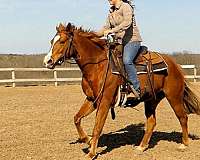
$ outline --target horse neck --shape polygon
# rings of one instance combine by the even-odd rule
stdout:
[[[76,32],[75,31],[74,38],[74,46],[77,52],[76,59],[76,61],[82,71],[85,65],[86,66],[88,64],[95,64],[93,65],[100,63],[100,62],[108,59],[107,56],[106,51],[96,45],[88,38],[83,36]]]

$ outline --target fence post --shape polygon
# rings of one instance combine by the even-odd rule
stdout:
[[[56,88],[58,86],[57,77],[57,71],[56,70],[52,71],[54,72],[55,86]]]
[[[14,69],[10,72],[12,72],[12,87],[16,87],[15,78],[15,69]]]
[[[197,69],[195,65],[194,68],[194,82],[197,82]]]

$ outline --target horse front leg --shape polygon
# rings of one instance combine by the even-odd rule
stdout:
[[[89,99],[86,99],[81,107],[79,111],[74,117],[74,121],[77,131],[79,135],[79,138],[80,142],[86,143],[89,144],[91,139],[86,133],[81,126],[81,119],[87,116],[92,113],[95,109],[93,106],[92,102],[90,101],[87,100]]]
[[[101,133],[107,117],[109,110],[111,102],[112,101],[110,101],[103,99],[102,100],[97,111],[95,122],[95,126],[94,126],[92,138],[91,142],[91,146],[90,151],[86,156],[86,158],[93,159],[96,155],[96,151],[98,143],[99,138]]]

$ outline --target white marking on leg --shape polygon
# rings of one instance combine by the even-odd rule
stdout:
[[[136,148],[135,146],[136,150],[143,152],[145,151],[145,149],[149,148],[147,147],[136,146]]]
[[[183,144],[182,143],[179,147],[179,149],[183,150],[187,148],[187,146]]]

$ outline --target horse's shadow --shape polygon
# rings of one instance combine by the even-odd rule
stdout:
[[[108,133],[109,134],[104,134],[101,136],[99,140],[98,147],[106,147],[106,149],[102,151],[98,154],[105,154],[112,151],[114,149],[122,147],[120,146],[131,145],[138,145],[141,140],[144,133],[144,124],[140,123],[138,124],[133,124],[129,125],[124,128],[117,131]]]
[[[144,128],[144,124],[142,123],[138,123],[140,124],[133,124],[129,125],[124,128],[114,132],[112,132],[105,134],[102,135],[99,140],[98,147],[103,147],[101,148],[107,147],[99,153],[98,153],[97,157],[98,155],[102,155],[112,151],[113,150],[119,148],[123,146],[129,145],[138,146],[141,141],[145,131]],[[166,132],[154,131],[151,138],[149,145],[149,148],[154,148],[158,143],[158,142],[162,140],[170,142],[181,143],[182,135],[182,133],[173,131],[174,132]],[[199,140],[200,138],[199,136],[191,134],[189,134],[189,137],[193,140]],[[85,148],[84,147],[83,152],[87,153],[89,152],[89,148]],[[74,142],[69,143],[71,144],[75,144],[80,142],[78,141]]]
[[[140,124],[133,124],[129,125],[124,128],[117,131],[108,133],[109,134],[104,134],[100,137],[98,145],[98,147],[105,147],[107,148],[103,150],[98,154],[102,155],[112,151],[113,150],[122,146],[129,145],[138,146],[144,134],[144,124],[142,123],[138,123]],[[170,142],[172,142],[181,143],[182,133],[173,131],[174,132],[166,132],[154,131],[149,144],[149,148],[153,148],[157,145],[159,141],[164,140]],[[189,134],[189,137],[193,140],[199,140],[200,138],[199,136],[195,135]],[[82,150],[84,151],[85,150],[86,152],[86,149]]]

